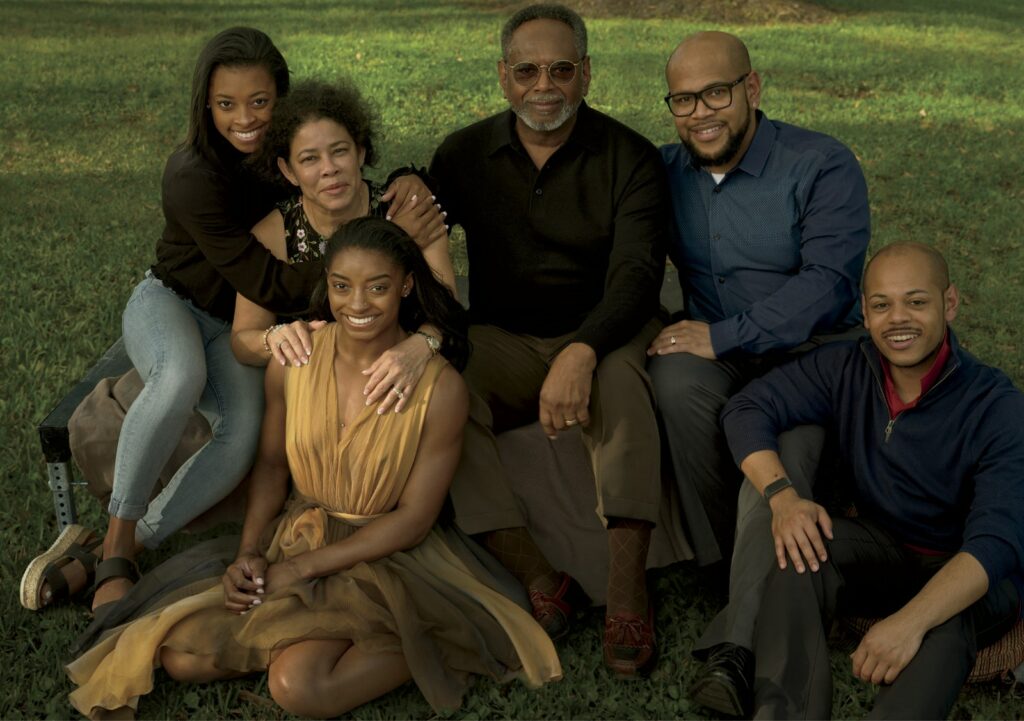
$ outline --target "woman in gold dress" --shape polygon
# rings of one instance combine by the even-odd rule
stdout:
[[[72,704],[89,717],[126,706],[136,708],[139,697],[152,689],[154,667],[162,666],[174,679],[203,682],[266,670],[271,695],[287,712],[308,717],[335,717],[413,679],[434,710],[457,708],[473,673],[503,680],[517,677],[532,687],[561,677],[561,669],[552,643],[528,612],[501,593],[497,584],[452,533],[436,525],[459,455],[469,396],[458,371],[468,355],[464,311],[430,271],[415,243],[400,228],[382,219],[361,218],[344,225],[331,239],[325,260],[324,301],[335,321],[313,334],[314,346],[308,367],[269,365],[260,452],[253,471],[245,522],[237,557],[218,585],[158,609],[115,630],[67,667],[78,689],[71,694]],[[444,344],[400,412],[381,413],[364,403],[361,368],[427,321],[443,329]]]

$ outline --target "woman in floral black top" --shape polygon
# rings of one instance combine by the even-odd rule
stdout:
[[[275,256],[293,263],[319,263],[329,236],[351,219],[373,215],[391,219],[415,239],[435,274],[454,292],[454,273],[449,255],[444,215],[431,199],[414,197],[392,218],[388,218],[388,205],[381,201],[381,187],[362,177],[363,166],[375,162],[375,117],[355,87],[347,83],[333,84],[310,81],[296,85],[286,99],[279,100],[256,162],[263,168],[277,168],[285,179],[300,190],[299,194],[280,204],[253,229],[253,233]],[[305,365],[311,350],[310,333],[323,325],[322,321],[276,324],[276,315],[241,296],[237,298],[232,334],[232,348],[241,363],[264,366],[272,357],[281,364]],[[443,341],[436,330],[427,326],[393,349],[368,370],[368,402],[381,401],[381,409],[402,408],[404,396],[413,390],[429,359]]]

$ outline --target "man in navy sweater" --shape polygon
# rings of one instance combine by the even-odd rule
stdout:
[[[880,617],[852,654],[852,672],[862,680],[881,685],[872,717],[946,718],[972,666],[978,649],[996,641],[1020,618],[1024,554],[1024,397],[1002,372],[982,364],[961,348],[947,324],[955,318],[960,300],[942,255],[924,244],[900,243],[882,248],[867,265],[863,285],[863,314],[871,339],[826,345],[770,372],[735,396],[722,412],[723,425],[735,460],[772,510],[771,534],[778,566],[769,579],[757,618],[754,646],[756,679],[735,679],[740,689],[753,682],[753,709],[745,702],[741,711],[765,718],[828,718],[833,686],[826,643],[831,617],[846,614]],[[853,515],[834,518],[810,498],[801,498],[789,482],[777,452],[777,435],[795,425],[821,423],[833,436],[839,459],[839,489],[853,502]]]

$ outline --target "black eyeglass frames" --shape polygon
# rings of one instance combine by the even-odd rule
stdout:
[[[710,110],[720,110],[730,106],[733,99],[732,92],[733,88],[743,82],[748,77],[749,71],[730,83],[719,83],[709,86],[698,92],[688,92],[672,93],[665,96],[664,100],[670,111],[675,117],[687,117],[696,111],[698,99]]]

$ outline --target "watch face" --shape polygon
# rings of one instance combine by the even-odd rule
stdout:
[[[418,333],[425,338],[429,348],[436,353],[440,348],[440,341],[435,337],[429,334],[422,332]]]

